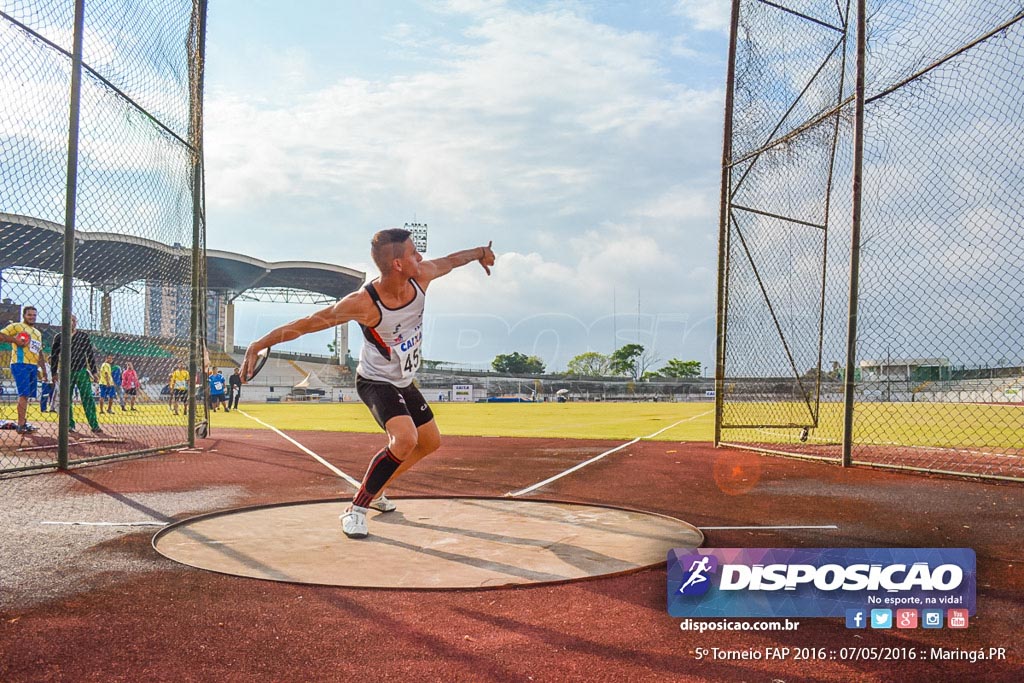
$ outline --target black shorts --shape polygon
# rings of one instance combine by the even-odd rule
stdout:
[[[172,392],[172,397],[176,400],[184,401],[188,399],[188,389],[173,389]]]
[[[397,387],[387,382],[369,380],[357,375],[356,386],[358,395],[370,410],[377,423],[383,428],[390,419],[403,415],[411,417],[416,427],[421,427],[434,419],[434,414],[420,391],[412,384],[403,388]]]
[[[134,396],[138,393],[136,388],[127,388],[129,389],[124,389],[125,396],[126,395],[130,396]]]

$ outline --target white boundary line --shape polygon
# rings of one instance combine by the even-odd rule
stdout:
[[[44,521],[39,524],[48,525],[60,525],[83,526],[156,526],[163,527],[168,525],[163,522],[94,522],[74,521],[70,522],[62,521]]]
[[[793,526],[713,526],[697,527],[702,530],[788,530],[797,529],[838,529],[838,525],[797,525]]]
[[[714,411],[709,410],[694,416],[680,420],[649,435],[638,437],[628,442],[593,457],[543,481],[518,491],[506,493],[506,497],[517,497],[533,491],[581,469],[607,456],[630,446],[644,439],[650,439],[682,423],[694,420]]]
[[[239,409],[238,408],[237,412],[273,431],[294,445],[307,454],[311,456],[338,476],[342,478],[357,490],[360,488],[361,482],[354,479],[333,465],[311,450],[273,426]]]

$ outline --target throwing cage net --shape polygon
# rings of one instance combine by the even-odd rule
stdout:
[[[890,467],[1024,479],[1024,313],[1019,294],[1024,288],[1024,244],[1020,239],[1024,202],[1018,185],[1024,166],[1024,3],[1004,1],[951,3],[938,0],[788,1],[738,0],[734,6],[723,173],[716,443],[779,453]]]
[[[44,365],[51,365],[55,337],[65,338],[74,315],[77,325],[68,360],[68,387],[61,389],[61,368],[52,376],[40,369],[34,392],[12,375],[12,363],[38,364],[37,353],[23,354],[14,344],[0,344],[0,411],[0,470],[17,470],[194,444],[194,427],[206,420],[201,381],[197,403],[195,377],[202,377],[205,228],[202,207],[202,85],[205,0],[144,0],[127,4],[110,0],[0,0],[0,301],[0,328],[19,323],[28,307],[35,307]],[[27,399],[27,422],[35,431],[17,430],[19,398]],[[189,374],[176,388],[168,385],[175,369]]]

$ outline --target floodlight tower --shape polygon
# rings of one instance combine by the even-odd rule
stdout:
[[[412,233],[411,237],[414,243],[416,250],[421,253],[425,253],[427,249],[427,236],[428,228],[427,224],[414,223],[405,223],[403,227]]]

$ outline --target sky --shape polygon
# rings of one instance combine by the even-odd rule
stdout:
[[[205,113],[208,246],[268,260],[313,260],[374,272],[368,246],[374,231],[414,221],[429,224],[428,259],[491,242],[498,257],[491,278],[475,263],[457,270],[430,288],[425,325],[425,357],[468,367],[487,367],[497,354],[517,351],[542,358],[550,371],[564,369],[570,358],[587,351],[605,352],[638,341],[663,363],[674,357],[713,365],[719,186],[729,3],[725,0],[554,2],[475,0],[378,2],[309,0],[288,6],[262,0],[217,0],[209,5]],[[238,302],[235,343],[246,344],[275,326],[316,310],[314,306]],[[281,348],[327,354],[328,332],[295,341]],[[354,355],[362,338],[353,323],[349,332]]]

